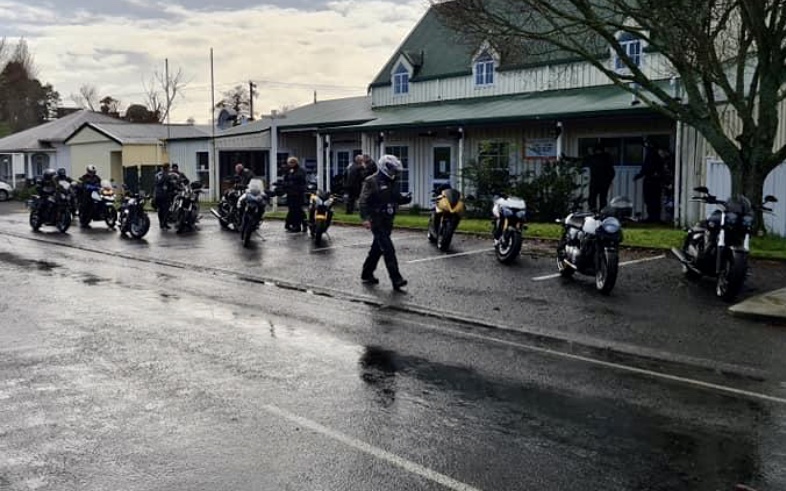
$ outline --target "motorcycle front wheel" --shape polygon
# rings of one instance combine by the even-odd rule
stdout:
[[[736,254],[729,250],[726,250],[722,259],[721,268],[716,281],[716,295],[723,300],[730,303],[738,295],[742,288],[747,271],[747,254]]]
[[[146,235],[149,230],[151,222],[147,214],[140,213],[131,222],[128,227],[128,231],[131,236],[136,239],[140,239]]]
[[[70,210],[66,208],[67,209],[63,209],[59,215],[56,226],[60,233],[66,233],[70,226],[72,222],[72,218]]]
[[[244,219],[240,228],[241,241],[244,248],[247,248],[249,245],[253,227],[251,225],[251,221],[247,219]]]
[[[114,229],[116,225],[118,216],[117,210],[113,207],[108,207],[107,212],[105,219],[106,224],[110,229]]]
[[[499,243],[495,246],[496,256],[499,262],[505,264],[509,264],[516,260],[521,251],[522,243],[522,235],[520,231],[510,226],[506,231],[503,232],[502,238]]]
[[[447,252],[449,250],[453,235],[457,224],[451,219],[444,218],[439,233],[437,237],[437,245],[439,249],[443,252]]]
[[[324,221],[320,221],[315,223],[313,230],[314,230],[313,236],[315,245],[319,247],[322,243],[323,236],[327,229],[327,223]]]
[[[29,223],[33,231],[37,232],[40,228],[42,224],[41,219],[39,212],[34,210],[35,211],[31,211],[29,218]]]
[[[615,285],[618,273],[618,264],[619,260],[617,251],[606,249],[600,253],[598,264],[596,270],[595,281],[596,279],[596,289],[604,294],[609,294]]]

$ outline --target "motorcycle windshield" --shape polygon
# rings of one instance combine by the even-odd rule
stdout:
[[[449,203],[451,207],[455,207],[461,199],[461,194],[458,190],[452,189],[447,189],[442,192],[445,198]]]

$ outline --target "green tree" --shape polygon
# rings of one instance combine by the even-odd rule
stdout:
[[[0,127],[8,128],[12,132],[18,132],[38,125],[55,116],[57,107],[60,102],[60,96],[50,84],[43,85],[35,76],[36,70],[31,56],[24,41],[20,41],[13,50],[8,49],[8,44],[3,40],[0,44]],[[9,57],[8,51],[12,51]]]

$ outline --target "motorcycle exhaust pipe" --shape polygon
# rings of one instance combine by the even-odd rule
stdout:
[[[686,256],[683,251],[677,248],[673,247],[671,251],[674,255],[681,263],[694,272],[698,274],[702,273],[692,265]]]
[[[210,212],[218,219],[221,219],[221,217],[217,211],[213,208],[210,208]]]

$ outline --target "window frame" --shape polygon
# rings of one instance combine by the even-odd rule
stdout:
[[[640,68],[643,66],[644,58],[644,44],[642,39],[637,37],[630,33],[626,32],[622,32],[616,36],[618,42],[620,46],[625,52],[628,59],[632,61],[634,65]],[[625,63],[621,57],[614,50],[614,67],[616,71],[628,71],[629,67]]]
[[[475,59],[473,67],[473,75],[474,85],[477,87],[489,87],[495,85],[495,76],[496,64],[495,59],[487,51],[485,51]]]
[[[409,162],[408,158],[409,152],[409,145],[403,144],[385,145],[385,153],[396,156],[401,162],[404,169],[398,179],[400,186],[401,193],[406,193],[410,191],[411,185],[410,181]]]
[[[393,94],[397,96],[409,95],[410,74],[408,68],[402,63],[400,61],[393,73],[392,80],[393,90]]]

